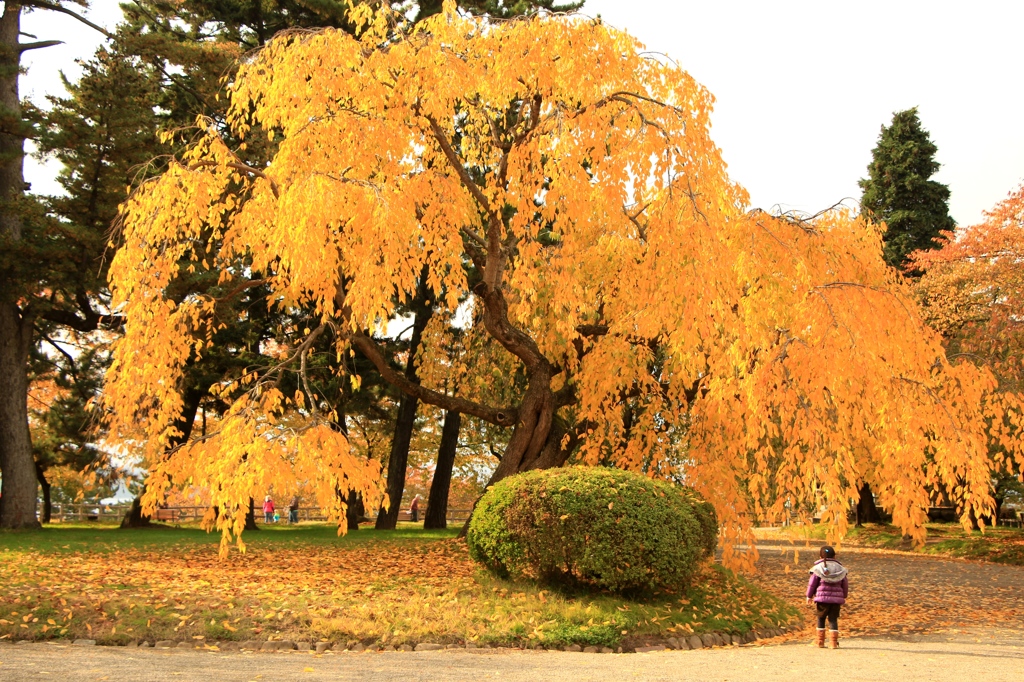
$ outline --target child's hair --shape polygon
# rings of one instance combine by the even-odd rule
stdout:
[[[831,546],[825,546],[820,549],[819,555],[821,559],[835,559],[836,554],[835,549]]]

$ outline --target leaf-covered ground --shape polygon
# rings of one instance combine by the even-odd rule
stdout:
[[[325,525],[266,529],[250,538],[247,554],[218,558],[216,538],[194,529],[125,531],[102,527],[46,529],[37,533],[0,533],[0,639],[89,638],[105,643],[166,639],[185,640],[304,639],[391,645],[426,641],[561,645],[573,643],[612,646],[656,636],[711,631],[740,633],[793,620],[798,612],[789,604],[718,567],[708,567],[699,581],[684,593],[663,595],[644,602],[606,595],[564,595],[534,586],[501,582],[479,571],[453,533],[406,530],[388,534],[362,530],[340,539]]]
[[[850,571],[850,596],[838,622],[844,635],[864,636],[954,632],[973,627],[1021,627],[1024,622],[1024,567],[938,558],[876,549],[840,549],[838,557]],[[807,570],[817,556],[817,546],[796,550],[762,549],[755,582],[794,604],[803,604],[808,575]],[[790,634],[791,638],[808,637],[813,624],[813,607],[804,605],[807,629],[803,633]]]
[[[928,535],[924,546],[915,548],[909,541],[905,540],[897,527],[886,524],[866,524],[862,527],[852,527],[843,542],[847,546],[914,551],[927,554],[1024,566],[1024,529],[1003,527],[989,528],[983,533],[979,531],[966,532],[959,524],[945,523],[927,524]],[[825,541],[826,527],[822,525],[782,527],[781,528],[759,529],[757,535],[760,542],[787,542],[803,544],[808,541]]]

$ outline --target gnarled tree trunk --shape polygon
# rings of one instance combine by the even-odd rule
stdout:
[[[461,414],[455,411],[447,411],[445,416],[435,469],[432,481],[424,521],[424,529],[447,529],[447,514],[449,495],[454,462],[457,450],[461,421]]]
[[[874,500],[874,497],[869,484],[864,482],[859,491],[859,500],[856,509],[856,526],[861,526],[865,523],[879,523],[881,518]]]

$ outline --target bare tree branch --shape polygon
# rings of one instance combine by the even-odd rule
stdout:
[[[453,168],[459,176],[463,184],[474,197],[480,205],[489,215],[494,215],[490,203],[479,186],[472,178],[453,148],[444,131],[431,115],[425,116],[430,125],[433,135],[440,145],[443,152]]]
[[[19,53],[23,53],[31,50],[38,49],[64,44],[64,42],[59,40],[43,40],[45,41],[40,41],[28,43],[20,43],[17,48]]]
[[[72,17],[81,23],[101,33],[108,38],[114,38],[114,34],[102,27],[92,22],[73,10],[55,3],[48,0],[23,0],[23,6],[48,10],[62,13]]]

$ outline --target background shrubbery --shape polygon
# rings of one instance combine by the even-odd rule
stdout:
[[[471,556],[500,577],[527,577],[554,584],[577,585],[619,592],[647,592],[659,589],[684,589],[706,558],[713,554],[717,541],[717,520],[713,508],[693,491],[617,469],[575,467],[528,472],[505,479],[490,488],[480,501],[471,520],[467,538]]]

